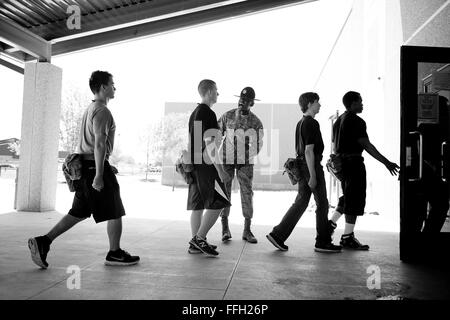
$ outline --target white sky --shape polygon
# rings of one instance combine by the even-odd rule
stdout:
[[[109,104],[116,121],[121,148],[126,152],[131,152],[136,148],[138,132],[149,123],[157,121],[163,114],[165,102],[198,102],[197,83],[205,77],[217,81],[220,96],[218,102],[237,102],[235,96],[244,86],[252,86],[263,103],[297,103],[299,94],[312,90],[317,78],[354,0],[320,0],[254,15],[229,20],[124,43],[53,58],[52,63],[63,69],[63,86],[76,86],[88,92],[88,77],[93,70],[107,70],[113,74],[117,89],[116,98]],[[23,76],[0,66],[0,139],[20,137],[22,100]],[[326,121],[328,114],[319,115],[317,119]]]

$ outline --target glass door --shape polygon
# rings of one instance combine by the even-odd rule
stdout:
[[[450,194],[449,181],[449,163],[450,155],[449,150],[450,122],[449,118],[450,108],[450,48],[422,47],[403,46],[401,54],[401,169],[400,179],[401,183],[400,224],[400,259],[406,262],[440,262],[444,260],[449,261],[450,254],[449,198]]]

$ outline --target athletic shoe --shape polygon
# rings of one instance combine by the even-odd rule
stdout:
[[[203,252],[201,251],[191,244],[189,244],[188,253],[191,254],[200,254]]]
[[[338,245],[334,245],[332,242],[324,244],[316,243],[314,250],[317,252],[330,253],[338,253],[342,251],[342,247]]]
[[[44,239],[45,236],[38,236],[40,237],[30,238],[28,241],[28,245],[31,255],[31,257],[34,263],[40,267],[44,269],[48,269],[48,263],[46,262],[46,258],[48,253],[50,249],[50,245],[47,243],[49,242]]]
[[[207,241],[207,238],[205,238],[206,243],[207,242],[210,247],[212,247],[215,251],[217,249],[217,245],[214,245],[208,242]]]
[[[189,243],[188,253],[192,254],[196,254],[201,253],[203,252],[201,251],[191,244]],[[217,249],[217,246],[212,244],[209,244],[209,246],[215,250]]]
[[[115,251],[109,251],[106,257],[105,261],[105,265],[112,266],[128,266],[137,264],[140,260],[140,256],[131,256],[127,251],[120,249],[119,249]]]
[[[286,245],[277,238],[273,233],[268,233],[270,234],[266,235],[267,239],[276,247],[280,250],[282,251],[286,251],[288,250],[288,246]]]
[[[353,231],[351,234],[347,235],[342,235],[340,243],[341,245],[344,249],[359,250],[369,250],[369,247],[370,246],[361,244],[355,237]]]
[[[209,245],[206,241],[202,239],[197,236],[194,236],[190,241],[189,243],[205,254],[209,256],[217,256],[219,253]]]

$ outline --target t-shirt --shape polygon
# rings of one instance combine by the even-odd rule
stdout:
[[[362,145],[358,142],[358,139],[363,138],[368,138],[366,125],[365,121],[361,118],[354,112],[346,111],[337,119],[333,126],[333,141],[335,144],[335,149],[337,154],[362,154],[364,149]]]
[[[232,109],[221,116],[218,122],[222,135],[225,136],[224,145],[224,162],[227,164],[253,164],[253,159],[261,149],[263,144],[263,126],[261,120],[254,114],[250,110],[246,116],[238,109]]]
[[[77,153],[83,154],[94,155],[95,139],[95,133],[102,133],[106,135],[106,159],[109,159],[114,147],[114,139],[116,126],[112,114],[105,104],[98,102],[92,102],[85,111],[83,115],[81,124],[79,144],[78,143]]]
[[[195,110],[192,113],[189,119],[189,144],[188,148],[190,152],[191,156],[191,160],[193,164],[205,164],[205,161],[203,159],[203,152],[206,146],[204,138],[209,135],[208,133],[214,133],[209,129],[216,129],[218,133],[219,128],[216,115],[207,104],[199,104]]]
[[[296,137],[300,137],[299,136],[300,123],[303,122],[301,129],[301,135],[303,143],[303,150],[300,150],[300,144],[298,139],[296,139],[296,151],[298,155],[303,155],[307,145],[314,144],[314,155],[316,161],[321,161],[324,149],[324,145],[318,121],[310,116],[304,116],[298,123],[296,129]]]

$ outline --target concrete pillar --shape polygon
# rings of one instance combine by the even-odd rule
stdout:
[[[49,63],[34,62],[25,64],[23,105],[21,138],[20,161],[17,191],[17,211],[31,211],[38,212],[55,210],[56,195],[58,156],[58,147],[61,97],[62,75],[63,70]]]

